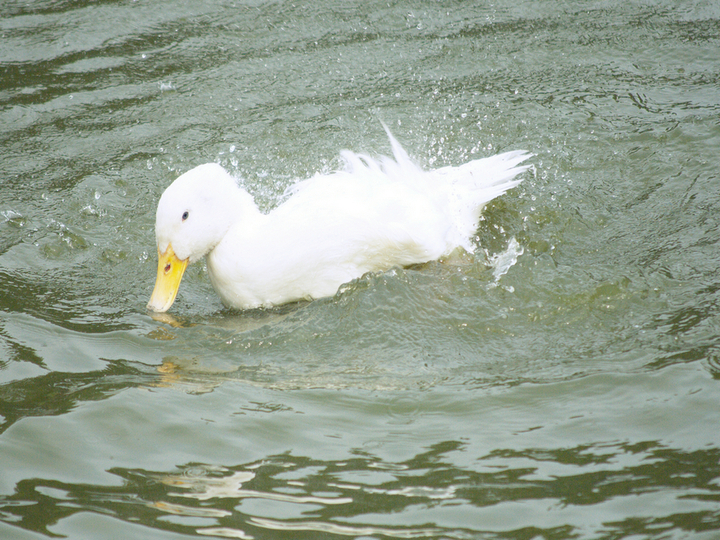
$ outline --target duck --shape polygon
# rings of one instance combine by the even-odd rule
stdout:
[[[179,176],[164,192],[158,202],[155,224],[158,263],[156,281],[147,309],[156,313],[166,312],[174,303],[186,268],[205,257],[210,283],[226,307],[241,310],[273,307],[292,302],[334,296],[340,286],[369,272],[380,272],[441,259],[460,249],[472,253],[474,238],[484,206],[523,181],[517,177],[531,166],[523,163],[533,154],[518,149],[456,165],[426,171],[414,163],[386,126],[393,157],[375,157],[346,150],[340,153],[345,167],[331,173],[318,173],[289,187],[284,202],[263,214],[254,199],[224,167],[215,163],[202,164]]]

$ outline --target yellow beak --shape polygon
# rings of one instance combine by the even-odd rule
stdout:
[[[176,297],[182,277],[190,259],[180,260],[175,254],[170,244],[163,255],[158,251],[159,258],[156,283],[147,308],[156,312],[165,312],[171,307]]]

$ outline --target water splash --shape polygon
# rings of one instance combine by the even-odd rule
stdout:
[[[517,262],[519,257],[524,253],[524,249],[513,236],[510,241],[506,250],[492,256],[488,256],[488,260],[493,270],[494,282],[489,286],[494,287],[498,286],[500,278],[508,272]],[[511,293],[515,290],[511,285],[506,288]]]

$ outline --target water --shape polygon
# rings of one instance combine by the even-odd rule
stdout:
[[[2,2],[0,22],[0,538],[228,538],[707,539],[720,537],[720,271],[720,92],[720,6],[715,2],[377,2],[337,3],[146,1],[128,2]],[[522,185],[487,207],[472,256],[359,278],[326,300],[241,313],[222,309],[201,263],[189,268],[169,317],[153,318],[144,310],[155,279],[154,212],[159,195],[174,178],[197,164],[215,160],[240,177],[265,210],[273,207],[293,181],[340,167],[339,149],[381,154],[391,151],[380,121],[386,122],[413,158],[425,168],[454,165],[509,149],[527,149],[536,155]]]

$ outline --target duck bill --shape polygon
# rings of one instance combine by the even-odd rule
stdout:
[[[176,256],[170,243],[165,252],[161,254],[158,249],[158,257],[159,255],[156,283],[150,300],[147,306],[148,309],[157,312],[165,312],[171,307],[176,297],[185,270],[188,264],[189,259],[181,260]]]

